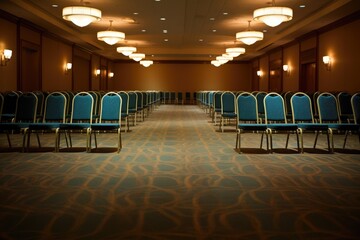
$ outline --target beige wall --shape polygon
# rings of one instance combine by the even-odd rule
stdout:
[[[283,50],[283,64],[287,64],[289,67],[289,71],[287,72],[283,72],[283,90],[284,92],[289,91],[297,91],[299,88],[299,44],[293,44],[293,45],[285,47]]]
[[[208,63],[168,63],[154,64],[147,68],[143,67],[139,63],[114,63],[114,69],[115,77],[108,81],[112,81],[111,85],[114,89],[121,90],[152,90],[184,92],[188,91],[191,92],[202,90],[242,90],[251,91],[251,63],[227,63],[217,68]]]
[[[359,42],[360,36],[360,20],[350,23],[333,30],[324,33],[319,36],[319,57],[318,61],[319,71],[319,91],[343,91],[356,92],[360,91],[360,46]],[[327,71],[322,61],[322,56],[329,55],[333,60],[331,68],[331,71]]]
[[[0,52],[4,49],[8,49],[12,50],[12,56],[11,60],[7,64],[7,66],[0,66],[0,92],[13,90],[17,90],[17,52],[18,54],[17,45],[17,24],[0,18]]]

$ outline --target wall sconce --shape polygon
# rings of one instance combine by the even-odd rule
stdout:
[[[95,72],[95,76],[99,76],[100,74],[100,69],[96,69]]]
[[[0,52],[0,58],[1,56],[0,65],[2,66],[6,66],[8,61],[10,61],[10,60],[12,56],[12,50],[6,49],[4,49],[4,50]]]
[[[323,63],[325,64],[326,70],[330,71],[331,69],[331,57],[329,56],[323,56]]]
[[[65,73],[68,73],[72,68],[72,63],[66,63],[65,68]]]
[[[257,71],[257,76],[260,77],[262,76],[262,71],[260,70]]]
[[[283,71],[286,72],[289,76],[290,72],[290,66],[286,64],[284,65],[283,66]]]
[[[113,72],[109,72],[108,76],[110,77],[108,78],[113,78],[114,77],[114,73]]]

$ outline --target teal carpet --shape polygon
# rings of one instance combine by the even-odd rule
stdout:
[[[131,131],[122,133],[123,147],[120,153],[116,153],[116,134],[102,134],[98,135],[99,149],[90,153],[84,152],[85,134],[77,134],[73,136],[74,149],[67,149],[63,138],[61,153],[52,153],[54,140],[52,134],[41,134],[42,149],[38,150],[35,135],[32,139],[32,147],[29,153],[18,152],[21,140],[17,135],[11,136],[15,149],[7,149],[6,135],[0,135],[0,212],[0,239],[186,239],[360,239],[360,146],[357,136],[350,136],[346,151],[338,149],[335,154],[326,154],[326,136],[319,136],[319,150],[311,150],[313,134],[306,134],[306,154],[299,154],[294,150],[284,151],[280,149],[285,145],[284,136],[278,135],[274,136],[275,154],[268,154],[258,150],[261,135],[253,133],[243,135],[244,154],[235,151],[235,134],[233,126],[227,126],[225,133],[220,133],[207,114],[197,106],[162,105],[136,126],[131,126]],[[343,136],[335,136],[335,147],[342,146]],[[295,137],[290,137],[290,148],[296,148]]]

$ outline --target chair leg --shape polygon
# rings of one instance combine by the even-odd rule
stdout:
[[[333,152],[330,145],[330,136],[331,134],[329,130],[327,132],[327,139],[328,149],[329,153],[333,153]]]
[[[262,132],[261,136],[260,149],[262,149],[263,141],[264,132]]]
[[[6,133],[8,142],[9,148],[12,148],[12,146],[9,134],[8,132]]]
[[[316,148],[318,137],[318,136],[320,132],[321,131],[316,131],[316,134],[313,148]]]
[[[118,128],[118,151],[117,152],[119,153],[122,147],[121,132],[121,128]]]
[[[24,131],[23,134],[22,151],[23,152],[25,152],[26,141],[27,131],[28,133],[28,128],[27,128],[22,131]]]
[[[91,143],[91,128],[87,128],[86,131],[86,152],[90,152],[91,150],[90,141]]]
[[[345,136],[343,145],[343,149],[345,149],[345,146],[346,144],[349,131],[345,131]]]
[[[334,147],[333,134],[333,130],[329,128],[328,130],[329,132],[330,138],[331,150],[332,154],[334,151]]]
[[[268,135],[270,144],[270,153],[273,153],[273,149],[272,134],[272,130],[270,129],[265,130],[268,131]]]
[[[302,129],[297,129],[296,133],[297,135],[297,144],[299,153],[304,153],[303,150],[303,140]]]
[[[56,130],[55,128],[55,144],[54,151],[57,152],[59,151],[60,143],[60,135],[58,127]]]
[[[290,133],[287,133],[287,136],[285,148],[287,149],[288,147],[288,145]]]
[[[37,140],[39,148],[41,148],[41,145],[39,135],[40,134],[36,133]],[[30,135],[30,132],[29,133]]]

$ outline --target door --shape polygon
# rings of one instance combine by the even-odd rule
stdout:
[[[313,93],[317,91],[316,72],[316,63],[312,62],[314,63],[310,63],[302,64],[301,66],[300,81],[299,85],[300,91],[309,93]]]
[[[40,48],[38,45],[24,41],[21,41],[21,56],[20,65],[21,65],[20,69],[19,90],[24,92],[41,90],[40,66]]]

